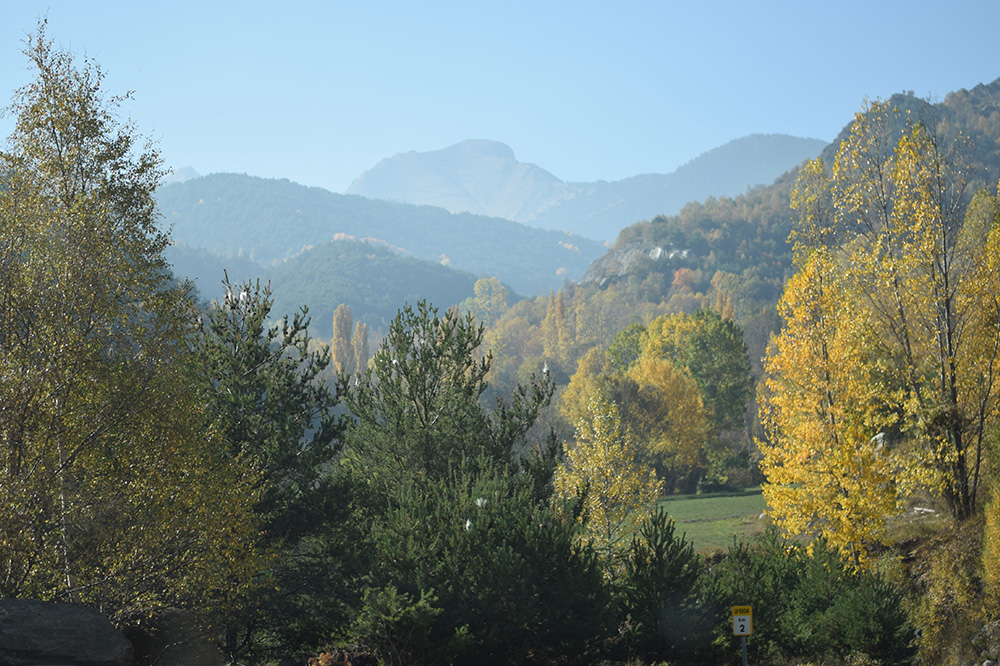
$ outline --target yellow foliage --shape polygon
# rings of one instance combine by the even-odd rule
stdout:
[[[677,359],[680,350],[697,329],[698,325],[697,321],[688,315],[680,313],[661,316],[651,321],[646,330],[645,343],[642,354],[654,358]]]
[[[857,116],[850,135],[841,145],[829,181],[820,161],[806,165],[791,200],[800,217],[794,236],[796,274],[789,282],[778,308],[786,323],[771,345],[765,362],[767,394],[760,405],[767,438],[760,445],[767,482],[764,492],[776,521],[792,533],[822,534],[857,561],[864,563],[869,545],[884,538],[885,521],[899,510],[900,499],[922,489],[941,496],[960,520],[974,515],[986,452],[985,437],[996,428],[1000,409],[996,369],[1000,360],[1000,275],[996,264],[1000,241],[998,197],[982,192],[966,207],[964,173],[959,159],[942,150],[931,130],[879,102]]]
[[[894,474],[897,463],[890,452],[885,433],[893,424],[893,417],[880,411],[880,366],[866,356],[866,346],[872,333],[859,313],[850,313],[850,304],[831,277],[832,267],[825,252],[814,252],[788,284],[779,307],[787,324],[773,342],[765,362],[767,394],[763,399],[761,417],[768,439],[758,442],[763,457],[762,468],[767,480],[763,490],[773,520],[791,534],[824,535],[830,543],[858,562],[865,562],[870,545],[884,538],[887,518],[897,513],[897,492]]]
[[[617,406],[599,394],[590,401],[587,416],[578,421],[575,442],[566,444],[565,458],[555,471],[554,481],[556,496],[565,499],[581,498],[582,503],[579,519],[586,527],[585,539],[610,561],[622,552],[644,511],[662,495],[662,485],[646,461],[647,453],[643,444],[623,425]]]
[[[637,383],[636,405],[629,405],[624,409],[630,416],[629,421],[635,431],[648,445],[652,457],[675,477],[704,465],[709,431],[709,422],[697,384],[689,374],[666,359],[643,355],[628,371],[627,376]]]
[[[588,350],[579,360],[576,372],[571,376],[569,384],[562,392],[558,408],[560,414],[568,423],[575,424],[588,417],[591,402],[598,393],[607,389],[607,379],[604,375],[606,360],[606,355],[603,349],[599,347],[595,347]]]

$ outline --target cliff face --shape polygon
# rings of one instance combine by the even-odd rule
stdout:
[[[580,280],[581,284],[597,282],[602,285],[609,281],[625,276],[636,269],[637,264],[642,262],[663,263],[665,268],[667,262],[676,259],[686,259],[690,257],[692,252],[688,249],[678,248],[668,245],[664,246],[638,241],[634,241],[610,250],[602,257],[594,261]]]

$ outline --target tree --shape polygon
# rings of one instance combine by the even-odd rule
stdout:
[[[702,308],[690,315],[682,314],[664,315],[651,322],[646,333],[643,354],[666,359],[686,369],[695,380],[716,431],[742,429],[747,405],[753,393],[753,379],[743,333],[736,323],[711,310]]]
[[[350,307],[342,303],[337,308],[333,317],[332,360],[335,371],[339,374],[353,374],[356,368],[354,361],[354,352],[352,346],[352,319]]]
[[[211,427],[219,434],[225,459],[234,467],[255,476],[260,494],[253,508],[262,525],[261,548],[281,554],[271,571],[268,583],[226,616],[225,649],[231,660],[251,650],[294,649],[308,617],[313,619],[311,631],[319,631],[317,624],[330,615],[302,610],[303,599],[339,587],[329,580],[337,571],[317,549],[313,541],[326,534],[340,506],[329,470],[341,444],[344,422],[334,411],[341,397],[321,380],[331,358],[327,347],[311,351],[306,308],[274,325],[268,322],[273,302],[270,287],[255,281],[233,286],[225,276],[223,301],[212,304],[201,326],[199,345],[202,372],[198,391]]]
[[[412,638],[411,663],[513,663],[525,660],[529,651],[567,653],[580,649],[583,636],[592,635],[601,610],[600,574],[591,551],[575,547],[575,525],[548,505],[553,453],[528,448],[528,433],[552,393],[548,381],[517,388],[508,402],[500,401],[488,412],[482,403],[491,357],[478,355],[482,326],[450,309],[443,315],[424,302],[400,310],[368,369],[347,387],[346,401],[354,417],[337,470],[351,503],[347,556],[356,568],[347,574],[355,582],[352,601],[365,621],[352,629],[390,654],[397,648],[401,631]]]
[[[898,512],[899,500],[923,488],[944,498],[956,518],[968,518],[975,510],[986,438],[997,425],[998,408],[994,369],[1000,345],[995,262],[997,208],[983,192],[968,206],[960,160],[937,143],[927,126],[901,115],[879,102],[857,117],[848,138],[841,144],[830,180],[821,162],[812,162],[802,172],[793,201],[801,216],[794,236],[796,272],[778,305],[785,322],[766,359],[769,392],[762,404],[768,441],[761,443],[768,501],[774,518],[791,532],[821,534],[858,563],[865,563],[868,547],[884,538],[886,520]]]
[[[652,322],[648,330],[637,323],[623,329],[607,352],[593,347],[580,359],[577,370],[560,398],[560,414],[572,424],[588,414],[589,402],[600,391],[617,404],[621,417],[634,435],[647,443],[650,464],[655,465],[668,493],[683,488],[695,489],[706,470],[724,460],[717,430],[712,432],[714,411],[706,407],[703,395],[710,394],[721,405],[736,405],[742,418],[749,379],[749,366],[739,330],[712,313],[705,315],[677,315],[661,317]],[[698,369],[706,386],[704,393],[684,360]],[[731,420],[736,408],[727,412],[720,406],[719,411]]]
[[[487,277],[478,279],[474,285],[475,296],[472,302],[472,314],[487,328],[491,328],[509,307],[509,291],[497,277]]]
[[[585,540],[600,552],[613,575],[643,512],[663,495],[662,483],[648,463],[649,454],[642,441],[633,435],[623,423],[617,405],[599,394],[591,399],[588,416],[578,421],[575,442],[566,446],[565,458],[556,470],[554,478],[555,494],[567,500],[579,498],[581,502],[579,517],[586,529]]]
[[[542,338],[544,357],[564,368],[569,366],[574,353],[576,342],[575,318],[567,309],[565,291],[561,289],[557,292],[550,291],[546,307],[546,314],[540,325]]]
[[[697,487],[697,477],[707,466],[707,453],[709,449],[709,412],[705,409],[696,382],[685,370],[677,368],[671,361],[642,356],[628,372],[626,379],[632,381],[620,382],[623,412],[634,434],[646,443],[650,463],[655,464],[664,482],[664,491],[673,493],[686,477],[691,491]]]
[[[623,575],[615,591],[618,600],[620,617],[628,618],[626,638],[631,648],[644,655],[666,658],[676,658],[706,651],[710,626],[704,604],[697,593],[697,584],[704,570],[702,562],[691,543],[676,535],[675,524],[661,505],[646,516],[632,537],[624,559]]]
[[[101,69],[88,61],[78,69],[71,54],[54,49],[42,24],[25,51],[37,71],[37,79],[14,94],[15,128],[0,159],[0,446],[3,450],[0,543],[3,595],[70,599],[99,605],[119,623],[163,605],[208,605],[224,601],[222,590],[239,590],[266,560],[244,537],[258,530],[250,508],[256,498],[252,477],[222,464],[200,407],[191,397],[195,364],[192,355],[195,305],[188,285],[173,282],[161,253],[169,239],[157,226],[153,194],[163,173],[158,155],[148,144],[140,149],[131,128],[115,118],[120,98],[103,99]]]
[[[607,355],[601,347],[594,347],[589,350],[578,360],[576,372],[570,377],[569,383],[563,390],[560,396],[558,407],[560,415],[569,424],[574,425],[583,419],[588,417],[591,403],[595,395],[602,392],[607,394],[613,391],[610,375],[606,371]]]
[[[768,439],[759,443],[763,456],[762,469],[768,481],[763,488],[773,519],[790,534],[820,535],[857,564],[868,563],[869,548],[884,538],[887,518],[898,513],[899,490],[895,473],[898,463],[889,450],[885,432],[893,429],[896,416],[883,410],[880,388],[888,381],[873,349],[879,334],[873,322],[851,297],[833,244],[838,238],[829,181],[821,161],[813,160],[804,167],[792,197],[792,207],[800,212],[793,235],[796,275],[790,279],[778,307],[784,323],[765,360],[767,394],[763,396],[761,419]]]
[[[898,512],[897,462],[887,446],[885,432],[893,427],[893,415],[883,413],[878,388],[883,382],[876,359],[866,350],[876,332],[851,303],[835,280],[838,273],[825,252],[816,249],[789,282],[778,308],[785,322],[765,360],[767,394],[763,397],[761,418],[768,440],[757,442],[763,456],[762,469],[767,480],[763,490],[772,518],[790,534],[821,535],[857,564],[867,563],[871,546],[882,541],[886,532],[886,519]]]
[[[886,332],[880,343],[884,357],[892,361],[899,393],[892,405],[902,416],[902,427],[928,464],[913,467],[920,477],[916,480],[942,495],[957,518],[969,517],[975,510],[981,474],[984,434],[997,415],[997,390],[982,372],[998,358],[995,295],[997,275],[988,271],[989,256],[995,248],[994,218],[981,208],[970,208],[966,189],[971,170],[962,162],[963,141],[943,145],[927,123],[907,119],[898,140],[892,145],[894,114],[885,104],[874,104],[865,116],[860,116],[838,152],[833,179],[834,205],[849,236],[852,263],[851,288],[863,299],[878,326]]]
[[[309,350],[307,308],[273,326],[268,323],[273,301],[270,286],[247,282],[234,287],[225,276],[223,301],[212,305],[202,325],[199,348],[203,358],[201,390],[209,418],[222,437],[227,458],[258,473],[263,494],[257,507],[272,538],[290,545],[321,528],[326,520],[329,488],[324,473],[338,451],[344,427],[343,421],[334,411],[341,397],[318,378],[330,363],[328,350]]]
[[[478,401],[485,390],[490,357],[478,359],[476,353],[482,339],[482,328],[450,309],[443,317],[422,301],[415,309],[407,305],[392,323],[383,344],[375,354],[370,368],[356,377],[357,384],[345,389],[346,403],[356,420],[347,454],[353,464],[363,465],[377,485],[392,484],[402,475],[417,472],[430,477],[443,478],[464,458],[482,456],[494,462],[506,462],[510,453],[510,442],[495,439]]]

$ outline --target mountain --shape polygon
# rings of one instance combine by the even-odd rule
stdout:
[[[551,205],[553,199],[572,196],[572,188],[547,171],[533,164],[518,162],[510,148],[502,143],[484,140],[467,140],[442,150],[420,153],[412,151],[381,160],[378,164],[355,180],[345,192],[369,198],[443,207],[453,213],[464,212],[525,222],[532,219],[537,211]]]
[[[331,338],[333,313],[340,303],[348,304],[355,320],[367,322],[373,333],[384,332],[399,308],[423,299],[442,309],[455,305],[474,295],[476,276],[437,263],[399,254],[387,248],[355,240],[337,240],[318,245],[276,265],[264,267],[244,257],[223,257],[205,250],[178,243],[167,248],[165,255],[175,275],[193,280],[203,300],[219,299],[223,296],[222,281],[225,272],[233,284],[259,280],[272,286],[274,302],[272,317],[294,314],[302,305],[308,305],[312,334]]]
[[[623,229],[610,251],[591,266],[580,282],[607,283],[629,279],[642,282],[654,272],[672,279],[677,269],[686,268],[699,273],[706,288],[709,280],[719,272],[740,275],[745,283],[760,280],[769,286],[758,290],[766,301],[777,300],[791,266],[791,247],[787,241],[792,225],[793,214],[788,202],[797,174],[796,170],[783,175],[770,185],[751,190],[734,197],[721,197],[689,202],[677,214],[656,216]],[[928,126],[940,140],[949,141],[961,136],[961,152],[954,156],[966,164],[965,175],[969,180],[968,194],[980,187],[995,188],[1000,177],[1000,83],[999,79],[990,84],[949,93],[943,102],[933,103],[909,94],[895,94],[887,102],[901,111],[895,132],[901,133],[906,123],[916,119]],[[836,140],[821,151],[821,158],[831,167],[841,142],[850,135],[853,121],[844,127]]]
[[[578,286],[588,294],[598,293],[601,303],[621,303],[635,312],[645,303],[664,303],[670,311],[690,309],[721,295],[730,300],[737,321],[743,326],[756,373],[771,332],[778,323],[774,307],[792,270],[792,248],[788,240],[795,214],[789,205],[798,170],[793,170],[769,184],[732,197],[713,197],[688,203],[677,214],[656,216],[623,229],[610,250],[590,267]],[[963,135],[963,159],[968,163],[969,195],[979,187],[996,188],[1000,175],[1000,79],[990,84],[951,93],[941,103],[931,103],[910,95],[893,95],[888,102],[906,113],[900,114],[900,130],[906,118],[918,118],[945,142]],[[821,151],[824,161],[830,167],[842,140],[850,134],[850,122],[834,142]]]
[[[443,310],[474,295],[475,275],[447,267],[437,263],[398,254],[390,249],[356,241],[328,241],[270,269],[267,274],[274,290],[274,313],[291,313],[302,304],[307,304],[314,325],[311,329],[323,337],[332,337],[332,322],[335,309],[341,302],[349,306],[356,321],[365,321],[373,330],[384,332],[399,309],[406,303],[413,304],[423,299]]]
[[[372,200],[361,197],[336,194],[320,188],[307,187],[284,180],[265,179],[235,174],[215,174],[163,186],[157,192],[157,201],[164,225],[172,229],[172,237],[180,244],[209,251],[223,257],[243,257],[265,266],[285,261],[314,246],[338,239],[356,239],[390,248],[399,253],[448,265],[478,276],[495,276],[520,294],[535,295],[561,286],[566,279],[578,280],[593,260],[602,255],[606,248],[599,242],[567,233],[537,229],[508,220],[468,214],[452,214],[441,208]]]
[[[805,139],[784,135],[753,135],[732,141],[702,155],[670,174],[646,174],[614,182],[566,183],[536,165],[516,161],[513,151],[502,143],[472,139],[438,151],[404,153],[383,160],[353,182],[346,192],[371,198],[441,206],[455,213],[465,211],[486,215],[503,217],[541,228],[565,229],[586,237],[613,241],[621,229],[637,221],[678,212],[685,203],[713,196],[733,196],[757,185],[766,185],[807,159],[817,156],[827,143],[817,139]]]

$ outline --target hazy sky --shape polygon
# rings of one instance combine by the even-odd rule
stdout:
[[[997,0],[768,2],[657,1],[402,2],[190,1],[0,0],[0,106],[33,75],[21,50],[40,17],[48,16],[48,35],[60,46],[95,59],[105,71],[108,95],[133,90],[136,98],[123,108],[143,134],[155,137],[169,167],[191,166],[202,174],[225,171],[280,178],[340,191],[379,160],[400,152],[437,150],[467,138],[495,139],[510,146],[519,160],[537,164],[566,181],[614,180],[642,173],[667,173],[707,150],[751,133],[782,133],[831,141],[865,101],[908,89],[939,101],[950,91],[1000,79],[1000,4]],[[12,121],[0,119],[0,137],[9,135]]]

